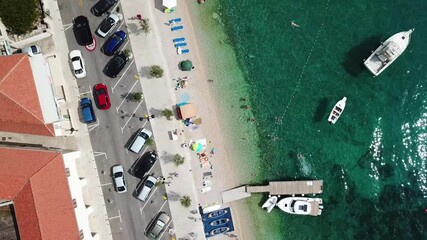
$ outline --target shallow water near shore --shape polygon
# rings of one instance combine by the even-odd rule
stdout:
[[[197,7],[199,20],[198,33],[202,37],[205,54],[210,57],[208,66],[214,81],[219,114],[225,114],[222,123],[229,146],[227,150],[239,154],[232,164],[241,183],[264,183],[270,180],[324,179],[324,213],[318,217],[289,216],[276,209],[270,214],[261,211],[259,206],[266,196],[255,196],[243,201],[252,217],[257,234],[254,239],[427,239],[427,220],[424,210],[427,206],[426,170],[427,146],[427,95],[425,90],[427,79],[425,43],[427,39],[427,4],[419,0],[389,2],[385,0],[372,1],[360,0],[351,3],[331,0],[301,1],[222,0]],[[362,65],[363,60],[383,41],[396,32],[404,31],[416,28],[407,51],[378,77],[374,78]],[[328,125],[327,118],[332,106],[345,95],[348,99],[346,109],[336,125]],[[291,20],[298,24],[299,28],[290,26]],[[247,118],[255,118],[257,122],[249,123]],[[242,105],[250,105],[250,110],[243,109]]]

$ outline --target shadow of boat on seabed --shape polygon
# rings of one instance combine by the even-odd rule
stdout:
[[[374,51],[381,43],[381,36],[373,36],[366,39],[357,45],[350,49],[347,53],[344,61],[342,64],[346,72],[352,76],[356,77],[365,70],[363,63],[364,59],[368,58],[372,51]]]

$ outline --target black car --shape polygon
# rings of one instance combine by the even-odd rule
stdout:
[[[110,60],[105,67],[103,71],[106,76],[113,78],[115,78],[120,72],[124,67],[129,59],[126,54],[122,52],[111,59]]]
[[[91,13],[96,16],[100,16],[106,12],[113,6],[117,3],[117,0],[100,0],[90,9]]]
[[[135,165],[132,170],[133,175],[141,179],[145,177],[152,167],[156,162],[158,157],[157,153],[155,151],[151,151],[146,153],[138,159]]]
[[[92,34],[90,28],[88,19],[84,16],[79,16],[73,19],[73,29],[76,40],[79,45],[84,46],[92,44],[93,42]]]

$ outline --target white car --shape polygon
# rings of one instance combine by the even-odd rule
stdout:
[[[96,32],[98,36],[104,38],[110,33],[114,30],[118,23],[123,17],[121,14],[116,14],[112,13],[104,19],[100,24],[98,27]]]
[[[80,50],[74,50],[69,53],[70,60],[73,70],[73,74],[74,74],[76,78],[82,78],[86,77],[85,63]]]
[[[41,53],[41,49],[40,46],[36,45],[31,46],[26,48],[24,48],[20,51],[23,53],[26,53],[31,57],[37,54],[40,54]]]
[[[118,193],[122,193],[127,192],[126,180],[125,179],[123,166],[119,164],[119,165],[114,165],[112,170],[115,186],[116,190]]]

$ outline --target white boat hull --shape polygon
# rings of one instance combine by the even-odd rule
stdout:
[[[323,206],[323,202],[321,198],[317,198],[295,197],[289,197],[283,199],[279,201],[276,205],[278,207],[283,211],[290,214],[318,216],[322,213]]]
[[[267,213],[270,213],[276,204],[278,199],[278,197],[277,196],[273,196],[269,198],[268,199],[262,206],[263,210],[265,208],[267,211]]]
[[[347,97],[344,97],[336,103],[333,108],[328,118],[328,122],[332,124],[335,124],[340,117],[344,110],[345,109]]]
[[[402,32],[395,34],[388,39],[377,48],[364,62],[365,67],[373,74],[377,76],[381,73],[397,59],[405,50],[409,44],[410,40],[410,36],[414,29],[410,29],[410,30]]]

